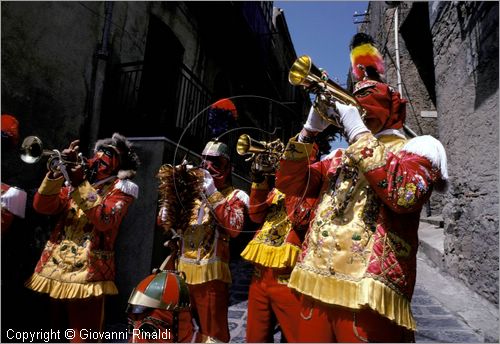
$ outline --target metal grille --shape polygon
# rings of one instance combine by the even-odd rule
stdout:
[[[137,107],[143,70],[143,61],[137,61],[119,65],[119,71],[118,90],[113,94],[115,95],[113,103],[118,111],[120,113],[126,117],[132,117]]]
[[[212,95],[202,83],[184,64],[181,69],[181,74],[177,91],[177,105],[176,127],[183,130],[188,127],[187,133],[192,136],[198,138],[204,142],[208,140],[207,121],[207,115],[206,111],[200,115],[200,112],[211,104],[212,100]]]

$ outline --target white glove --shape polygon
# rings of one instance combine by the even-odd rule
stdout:
[[[165,223],[167,219],[167,208],[163,206],[163,207],[160,208],[159,215],[160,219],[162,223]]]
[[[213,178],[209,172],[207,170],[203,169],[204,177],[203,186],[203,190],[206,196],[209,197],[214,193],[217,191]]]
[[[361,117],[357,108],[351,105],[345,105],[337,101],[335,102],[340,118],[340,120],[348,138],[349,142],[352,142],[355,137],[359,134],[366,132],[370,132],[364,123]]]
[[[321,132],[328,127],[330,123],[325,120],[318,114],[314,108],[314,106],[311,106],[309,114],[307,119],[306,122],[303,127],[307,130],[313,132]]]

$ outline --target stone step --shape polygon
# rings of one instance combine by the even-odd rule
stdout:
[[[442,216],[440,215],[436,215],[438,216],[421,217],[420,220],[420,221],[428,223],[436,226],[442,228],[444,227],[444,221]]]

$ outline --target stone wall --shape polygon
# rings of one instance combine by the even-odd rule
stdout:
[[[498,215],[499,207],[498,201],[499,147],[498,68],[498,2],[446,2],[441,4],[431,4],[430,8],[435,65],[437,108],[439,115],[439,127],[440,139],[447,149],[451,186],[445,197],[446,204],[443,211],[445,226],[445,264],[450,273],[463,280],[471,287],[489,300],[498,303],[499,227]]]
[[[14,114],[20,120],[20,136],[39,135],[48,149],[67,147],[67,144],[78,137],[88,110],[88,104],[92,82],[94,53],[100,43],[103,19],[92,12],[103,12],[103,2],[88,2],[84,3],[70,2],[3,2],[1,6],[2,14],[2,61],[2,78],[1,83],[2,111]],[[2,180],[25,188],[36,187],[45,172],[44,164],[29,165],[23,164],[17,155],[9,153],[2,155]],[[76,21],[82,25],[75,25]]]

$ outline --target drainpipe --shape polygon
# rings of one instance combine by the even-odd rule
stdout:
[[[102,102],[106,72],[107,62],[109,55],[109,45],[111,30],[111,24],[113,8],[114,5],[112,1],[104,1],[105,9],[105,18],[102,33],[101,41],[96,51],[96,61],[94,73],[94,78],[93,89],[91,92],[91,106],[89,124],[88,130],[89,134],[89,152],[93,148],[93,144],[97,141],[99,132],[100,119],[102,108]]]
[[[396,62],[397,80],[397,84],[399,93],[402,95],[402,89],[401,84],[402,84],[401,80],[400,67],[399,45],[399,35],[398,30],[399,26],[398,13],[399,15],[398,7],[395,8],[394,17],[394,32],[395,48]]]

